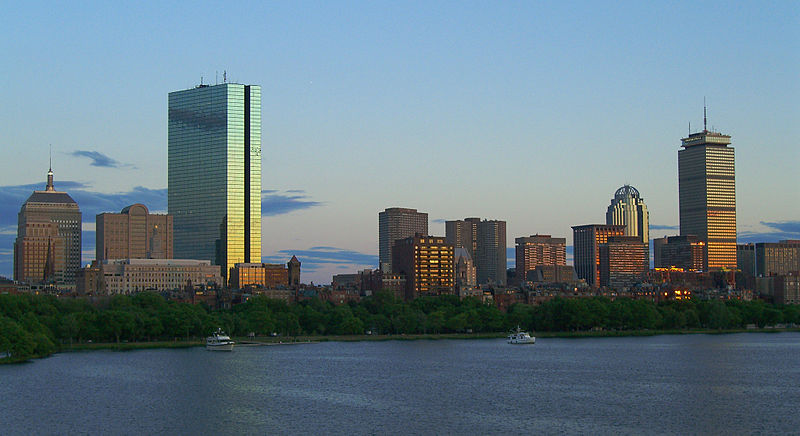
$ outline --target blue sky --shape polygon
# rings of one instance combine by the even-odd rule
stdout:
[[[413,207],[429,213],[431,233],[444,234],[442,220],[477,216],[508,221],[508,239],[539,232],[571,238],[571,225],[601,222],[614,191],[626,182],[639,188],[650,210],[653,237],[677,232],[677,149],[691,122],[694,130],[701,126],[703,97],[708,98],[709,126],[731,135],[736,152],[738,223],[741,240],[771,240],[800,236],[800,192],[796,177],[800,134],[800,3],[789,2],[302,2],[265,3],[148,2],[11,3],[0,17],[0,70],[6,83],[0,89],[1,192],[0,275],[11,275],[10,256],[17,210],[34,186],[44,186],[48,148],[52,144],[56,186],[73,194],[83,210],[86,233],[92,232],[96,212],[115,211],[137,200],[153,210],[165,209],[167,93],[215,81],[226,70],[230,81],[262,85],[263,179],[264,198],[263,251],[266,261],[285,261],[295,253],[303,263],[303,281],[330,282],[330,274],[374,266],[377,255],[377,213],[389,206]],[[93,235],[86,235],[84,252],[91,260]]]

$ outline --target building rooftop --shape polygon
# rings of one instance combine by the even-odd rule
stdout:
[[[71,196],[65,192],[55,191],[35,191],[26,201],[26,203],[49,203],[72,204],[77,204]]]
[[[691,146],[710,144],[713,145],[727,145],[731,144],[731,136],[716,132],[705,130],[691,134],[687,137],[682,139],[682,146],[687,148]]]

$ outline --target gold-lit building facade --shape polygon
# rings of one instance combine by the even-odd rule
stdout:
[[[537,266],[561,266],[566,265],[566,238],[554,238],[550,235],[541,235],[537,234],[526,237],[520,237],[515,239],[516,269],[516,275],[518,282],[523,283],[528,280],[528,273],[535,270]]]
[[[405,299],[411,300],[419,296],[430,295],[454,294],[454,245],[446,242],[444,237],[429,236],[418,234],[412,237],[396,241],[392,254],[392,265],[395,273],[406,275],[406,286]]]
[[[229,279],[229,287],[234,289],[251,288],[289,288],[289,270],[286,264],[248,263],[242,263],[236,265],[231,269]]]
[[[649,269],[648,258],[645,254],[649,245],[642,242],[639,236],[610,236],[606,242],[600,245],[599,255],[600,265],[599,271],[600,275],[600,286],[618,290],[631,287],[637,283],[641,282]]]
[[[736,214],[734,148],[729,146],[731,142],[731,136],[705,130],[692,134],[682,140],[683,149],[678,151],[680,235],[695,235],[705,243],[705,270],[737,268],[736,251]]]
[[[600,246],[608,241],[608,238],[614,236],[624,236],[625,226],[621,225],[614,225],[588,224],[590,225],[573,226],[574,266],[578,278],[586,280],[587,284],[593,287],[598,287],[600,284]]]

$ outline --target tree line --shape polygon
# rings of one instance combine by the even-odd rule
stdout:
[[[295,304],[256,296],[230,309],[213,310],[206,306],[169,301],[156,293],[141,293],[131,296],[117,295],[93,303],[85,299],[61,299],[53,296],[21,295],[0,295],[0,358],[7,354],[16,359],[47,355],[78,342],[125,342],[203,338],[219,328],[234,336],[281,334],[289,336],[308,335],[416,334],[505,332],[518,326],[527,330],[553,332],[604,330],[622,330],[737,329],[752,324],[760,327],[782,323],[800,324],[800,305],[773,305],[758,301],[674,301],[655,303],[643,300],[595,298],[555,298],[537,306],[515,304],[505,314],[491,304],[485,304],[476,298],[460,299],[454,296],[422,297],[406,303],[389,292],[379,292],[358,302],[336,305],[316,298]]]

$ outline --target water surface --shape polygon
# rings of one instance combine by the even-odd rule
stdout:
[[[797,434],[800,430],[800,333],[748,334],[565,339],[538,339],[535,346],[511,346],[501,339],[358,342],[331,342],[304,345],[237,348],[233,353],[207,352],[203,348],[62,353],[26,364],[0,366],[0,403],[3,407],[0,434],[154,434],[561,434]]]

